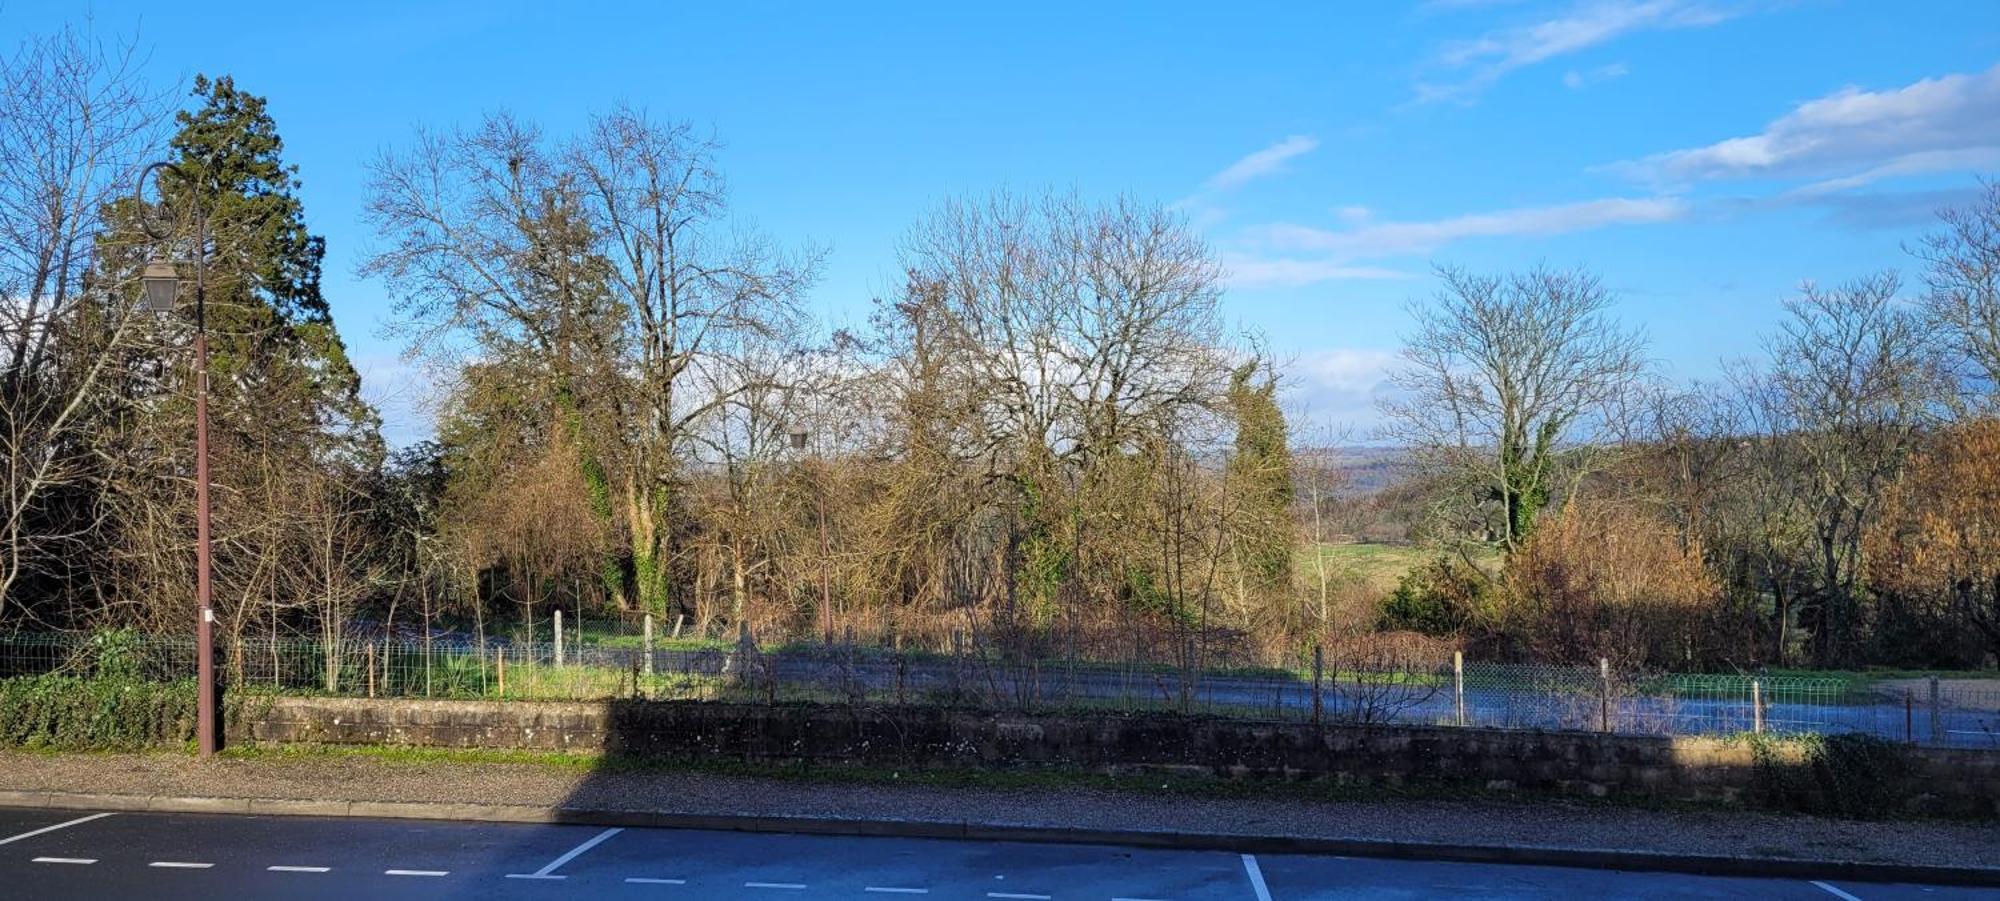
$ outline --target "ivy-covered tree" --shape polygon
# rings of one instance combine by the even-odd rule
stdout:
[[[1290,585],[1297,529],[1293,517],[1294,492],[1292,463],[1285,418],[1276,398],[1276,377],[1268,374],[1259,380],[1260,361],[1244,362],[1232,372],[1227,400],[1236,426],[1234,447],[1226,465],[1226,479],[1240,506],[1236,536],[1245,573],[1261,588],[1285,589]]]

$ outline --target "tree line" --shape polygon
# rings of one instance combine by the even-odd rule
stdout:
[[[1925,281],[1911,292],[1890,273],[1798,295],[1762,360],[1737,364],[1724,384],[1675,386],[1654,372],[1642,337],[1610,316],[1616,297],[1589,271],[1539,268],[1500,276],[1443,267],[1439,296],[1420,303],[1384,412],[1402,481],[1371,499],[1346,489],[1336,441],[1303,440],[1282,407],[1283,363],[1226,322],[1222,266],[1181,214],[1141,199],[1000,191],[945,201],[909,229],[897,257],[902,280],[858,328],[831,330],[807,309],[824,254],[741,226],[710,134],[637,108],[612,107],[565,134],[502,113],[465,126],[419,125],[369,164],[366,275],[396,301],[390,326],[437,395],[434,439],[388,448],[320,290],[323,255],[265,100],[226,77],[197,77],[184,105],[139,77],[131,50],[68,31],[26,40],[0,67],[0,375],[0,630],[182,629],[193,617],[191,320],[141,310],[139,271],[161,254],[203,271],[210,313],[217,611],[225,638],[309,636],[330,644],[407,629],[535,640],[550,613],[687,623],[698,632],[807,640],[851,636],[942,645],[957,633],[1015,652],[1150,656],[1196,662],[1273,659],[1322,643],[1353,649],[1468,647],[1521,660],[1619,659],[1664,668],[1893,662],[1977,666],[2000,647],[1999,499],[1984,489],[2000,436],[1985,415],[2000,359],[1994,279],[2000,191],[1945,217],[1917,253]],[[1328,569],[1322,546],[1362,511],[1394,504],[1398,536],[1438,552],[1385,598]],[[137,227],[164,210],[132,192],[142,165],[164,157],[163,208],[207,213],[201,241],[184,215],[166,242]]]

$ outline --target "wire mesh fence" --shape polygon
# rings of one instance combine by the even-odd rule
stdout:
[[[848,641],[761,647],[745,636],[735,643],[617,635],[584,640],[573,630],[561,642],[433,637],[241,638],[219,642],[215,666],[230,690],[289,694],[509,700],[599,700],[631,697],[773,703],[808,702],[866,705],[946,705],[998,711],[1168,712],[1267,720],[1586,731],[1647,735],[1864,733],[1919,745],[2000,748],[2000,680],[1683,674],[1626,671],[1609,665],[1575,667],[1416,659],[1397,655],[1309,654],[1274,665],[1219,665],[1191,645],[1118,659],[1011,654],[971,636],[955,636],[949,648],[889,647]],[[193,678],[196,667],[193,639],[115,633],[0,636],[0,677],[57,674],[167,681]]]

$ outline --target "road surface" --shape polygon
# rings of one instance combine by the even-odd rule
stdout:
[[[1024,843],[822,836],[579,826],[0,809],[0,898],[168,899],[359,898],[657,899],[663,901],[828,899],[1012,901],[1284,901],[1453,897],[1501,899],[1556,898],[1800,899],[1804,901],[2000,898],[1996,890],[1823,881],[1731,878],[1538,867]]]

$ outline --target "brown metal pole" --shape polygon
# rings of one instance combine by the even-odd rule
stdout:
[[[214,661],[211,556],[211,516],[208,429],[209,362],[205,330],[205,289],[202,270],[206,227],[197,212],[196,277],[196,334],[194,340],[196,376],[196,460],[198,637],[197,643],[198,687],[197,729],[200,756],[211,758],[221,747]]]

